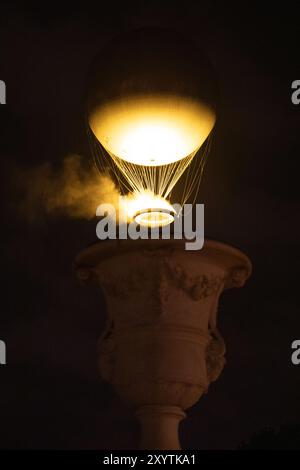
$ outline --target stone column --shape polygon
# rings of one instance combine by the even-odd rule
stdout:
[[[100,373],[110,383],[124,400],[133,406],[141,423],[142,434],[141,447],[145,449],[168,450],[180,449],[178,437],[178,424],[185,416],[184,410],[196,403],[212,382],[217,379],[225,363],[225,343],[217,327],[218,298],[224,289],[242,286],[251,273],[251,264],[248,258],[238,250],[222,243],[206,240],[203,249],[199,251],[185,251],[185,240],[117,240],[96,243],[83,251],[75,259],[75,268],[82,283],[93,281],[100,285],[105,294],[107,305],[107,326],[98,343]]]

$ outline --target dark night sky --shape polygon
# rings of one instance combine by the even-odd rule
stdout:
[[[0,144],[2,188],[2,262],[0,338],[6,341],[8,365],[0,368],[0,448],[27,448],[100,449],[135,448],[139,430],[131,413],[98,376],[96,364],[96,341],[104,325],[105,311],[100,291],[92,287],[80,288],[72,272],[72,261],[77,252],[95,239],[95,221],[75,220],[64,217],[45,217],[30,224],[20,218],[16,209],[19,195],[13,177],[16,168],[31,168],[44,162],[58,165],[68,153],[89,154],[83,119],[83,99],[85,79],[90,62],[101,46],[118,32],[145,26],[160,26],[176,29],[190,35],[209,56],[218,73],[221,89],[221,102],[213,147],[207,164],[199,197],[206,207],[206,234],[239,247],[250,256],[254,269],[252,277],[243,289],[228,291],[222,295],[219,313],[219,325],[227,344],[227,364],[221,377],[189,412],[181,431],[184,448],[234,448],[265,427],[300,421],[300,368],[290,364],[291,342],[300,338],[300,315],[298,297],[299,199],[300,107],[291,104],[291,81],[300,79],[299,12],[292,3],[270,6],[263,11],[260,3],[240,2],[238,7],[198,1],[154,1],[148,2],[98,3],[98,8],[85,2],[80,6],[44,5],[17,9],[9,3],[1,5],[0,32],[0,78],[7,84],[7,106],[0,106]]]

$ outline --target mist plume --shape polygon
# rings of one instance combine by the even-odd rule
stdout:
[[[56,171],[50,163],[45,163],[32,169],[20,171],[18,175],[19,184],[21,191],[21,198],[20,209],[23,216],[30,221],[40,217],[42,214],[51,215],[61,215],[68,216],[72,218],[79,218],[90,219],[94,217],[96,213],[96,209],[99,204],[106,203],[112,204],[118,208],[120,194],[114,183],[108,174],[101,174],[94,165],[88,169],[84,167],[82,157],[78,155],[72,155],[66,157],[63,162],[62,167]]]

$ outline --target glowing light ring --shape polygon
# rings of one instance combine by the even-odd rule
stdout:
[[[174,220],[174,216],[175,212],[167,209],[157,208],[148,209],[142,210],[138,212],[134,215],[134,219],[136,223],[142,226],[150,227],[162,227],[171,224]]]

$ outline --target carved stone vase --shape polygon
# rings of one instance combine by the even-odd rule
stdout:
[[[142,435],[140,447],[145,449],[172,450],[180,449],[178,434],[178,424],[185,416],[184,410],[196,403],[212,382],[217,379],[225,364],[225,343],[217,327],[218,298],[224,289],[242,286],[251,273],[251,264],[248,258],[237,249],[215,241],[206,240],[203,249],[199,251],[185,251],[185,240],[119,240],[99,242],[82,251],[74,261],[78,277],[82,283],[93,281],[99,284],[103,290],[107,301],[107,326],[98,344],[99,364],[102,377],[112,384],[121,397],[133,406],[141,423]]]

